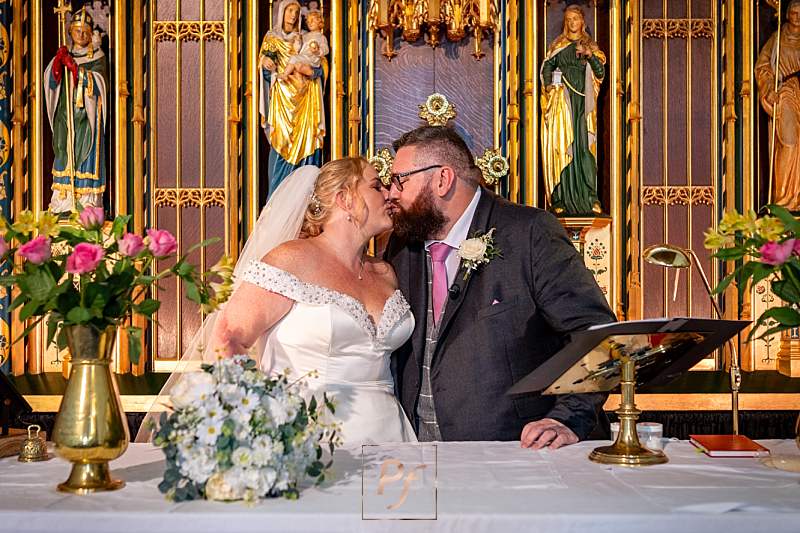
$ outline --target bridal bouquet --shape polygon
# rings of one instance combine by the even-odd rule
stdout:
[[[734,271],[723,279],[714,290],[715,294],[722,293],[732,281],[737,283],[740,297],[750,285],[754,286],[762,280],[769,279],[772,292],[786,304],[772,307],[760,315],[750,333],[751,338],[762,325],[769,328],[758,336],[762,337],[800,326],[800,222],[785,208],[775,205],[770,205],[766,208],[769,214],[759,217],[751,210],[743,215],[733,211],[725,213],[717,228],[708,230],[705,235],[705,247],[716,251],[714,257],[738,262]]]
[[[258,498],[284,496],[292,500],[299,496],[298,482],[309,476],[321,484],[332,461],[322,462],[322,447],[324,442],[332,455],[337,442],[336,424],[324,421],[324,414],[335,411],[331,401],[325,395],[320,405],[313,396],[307,403],[297,389],[303,386],[302,379],[290,383],[286,374],[271,377],[259,370],[255,361],[243,354],[202,366],[203,371],[187,374],[176,386],[171,395],[174,412],[162,414],[152,441],[165,452],[167,467],[158,489],[173,501],[201,499],[228,501],[237,500],[254,501]]]

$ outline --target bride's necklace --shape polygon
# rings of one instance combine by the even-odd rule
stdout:
[[[366,253],[363,251],[359,259],[359,267],[357,275],[357,279],[360,281],[364,280],[363,273],[364,275],[365,259]],[[344,264],[335,254],[331,254],[341,263]],[[346,267],[351,272],[353,271]],[[327,249],[327,244],[326,247]],[[330,254],[330,249],[329,252]]]
[[[358,280],[363,280],[364,265],[365,263],[364,255],[362,252],[362,254],[359,261],[360,265],[358,275]]]

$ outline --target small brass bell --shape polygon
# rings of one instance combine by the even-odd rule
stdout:
[[[18,460],[21,462],[35,462],[49,460],[50,456],[47,451],[46,442],[38,435],[42,428],[38,425],[34,424],[27,427],[28,436],[22,444]],[[35,430],[35,435],[32,435],[32,430]]]

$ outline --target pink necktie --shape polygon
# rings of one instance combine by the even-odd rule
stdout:
[[[442,242],[430,244],[429,251],[432,263],[432,302],[434,323],[438,325],[448,291],[447,286],[447,273],[445,261],[453,248],[447,244]]]

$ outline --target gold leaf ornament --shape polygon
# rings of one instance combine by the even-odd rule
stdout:
[[[456,110],[454,105],[448,101],[444,95],[438,93],[434,93],[427,97],[425,104],[419,104],[420,109],[419,116],[431,126],[445,126],[449,120],[455,118],[456,114]]]
[[[480,168],[485,182],[491,186],[497,183],[508,174],[510,166],[507,160],[502,154],[499,149],[487,149],[482,156],[475,161],[476,165]]]
[[[391,185],[391,170],[394,159],[388,148],[383,148],[376,153],[369,161],[375,168],[379,178],[383,185],[387,187]]]

